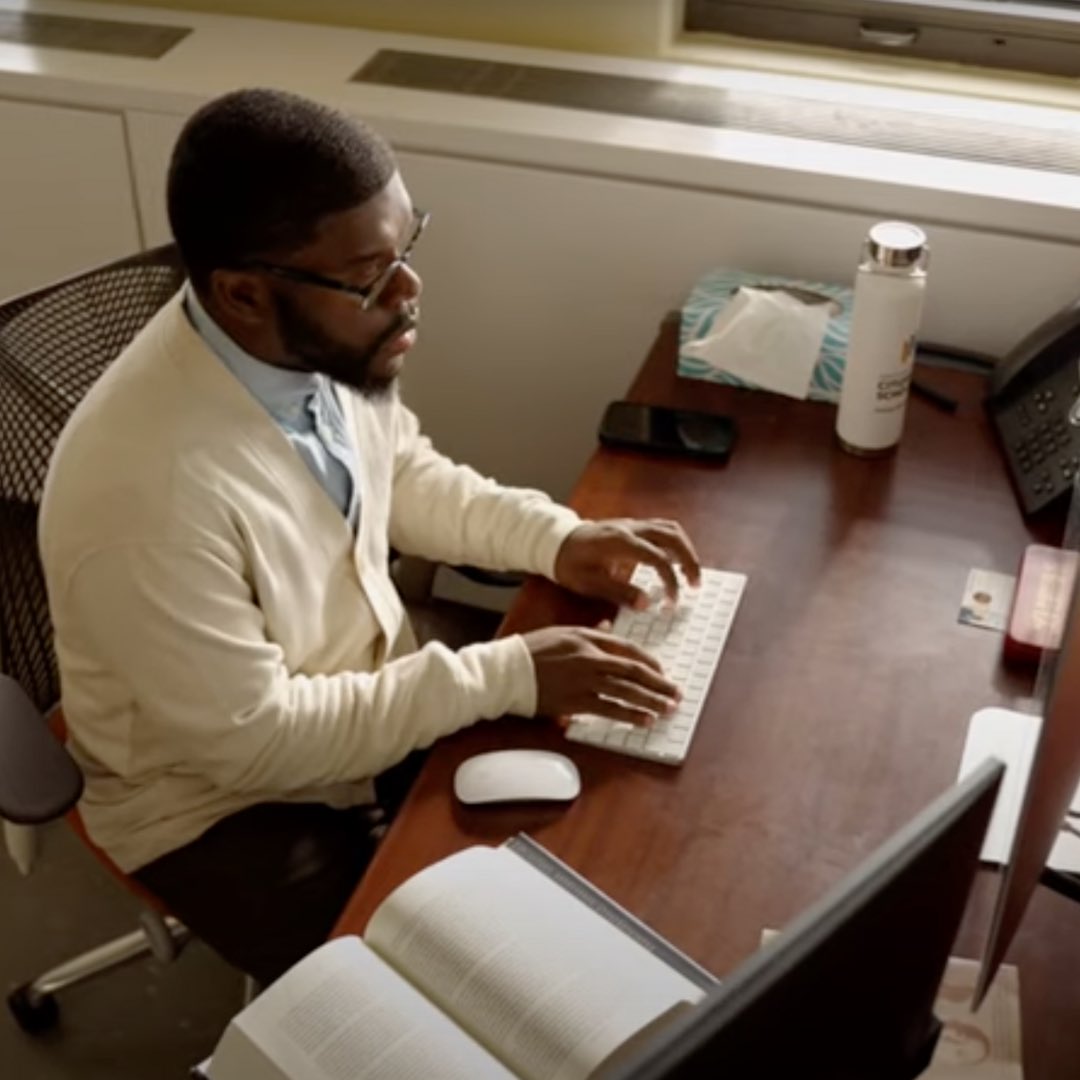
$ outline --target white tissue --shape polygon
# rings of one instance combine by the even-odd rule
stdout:
[[[812,373],[819,356],[829,317],[829,304],[807,304],[783,291],[767,291],[741,286],[713,325],[709,336],[683,345],[682,351],[757,387],[801,399],[808,397]]]

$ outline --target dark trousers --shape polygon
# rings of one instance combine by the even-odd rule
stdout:
[[[266,986],[326,939],[361,878],[375,849],[371,808],[334,809],[319,803],[261,803],[225,818],[193,842],[162,856],[131,875],[163,901],[171,913],[228,961]],[[423,759],[414,755],[376,781],[380,806],[388,818],[397,809]]]

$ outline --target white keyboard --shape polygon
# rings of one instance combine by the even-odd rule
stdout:
[[[680,579],[679,603],[673,608],[666,605],[660,577],[652,568],[640,563],[631,580],[650,594],[653,602],[645,612],[622,607],[613,623],[613,634],[637,643],[661,662],[666,676],[678,685],[684,694],[677,711],[655,721],[650,729],[591,715],[574,716],[565,733],[568,739],[675,766],[684,760],[747,580],[743,574],[703,568],[699,590],[692,590]]]

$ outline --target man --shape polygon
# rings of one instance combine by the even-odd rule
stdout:
[[[170,167],[167,210],[190,282],[148,325],[78,406],[58,444],[43,499],[40,533],[72,748],[88,780],[81,810],[92,837],[200,936],[240,968],[267,982],[325,938],[370,857],[369,811],[376,798],[373,781],[412,751],[468,724],[509,713],[556,716],[586,711],[641,723],[673,707],[679,692],[645,653],[598,630],[557,627],[452,651],[435,642],[418,651],[387,569],[389,548],[438,560],[545,574],[568,588],[618,602],[641,603],[624,572],[638,560],[654,564],[674,593],[676,563],[695,581],[697,559],[681,528],[670,522],[585,522],[537,492],[504,488],[436,454],[396,394],[396,379],[417,333],[421,283],[408,261],[428,220],[412,203],[388,145],[373,132],[318,104],[280,92],[252,90],[225,95],[194,114],[180,136]]]

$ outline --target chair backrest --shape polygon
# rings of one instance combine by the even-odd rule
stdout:
[[[43,712],[59,702],[59,682],[43,574],[37,545],[37,522],[42,489],[55,443],[72,410],[99,376],[182,283],[184,276],[177,249],[171,245],[97,268],[0,304],[0,670],[16,679]]]

